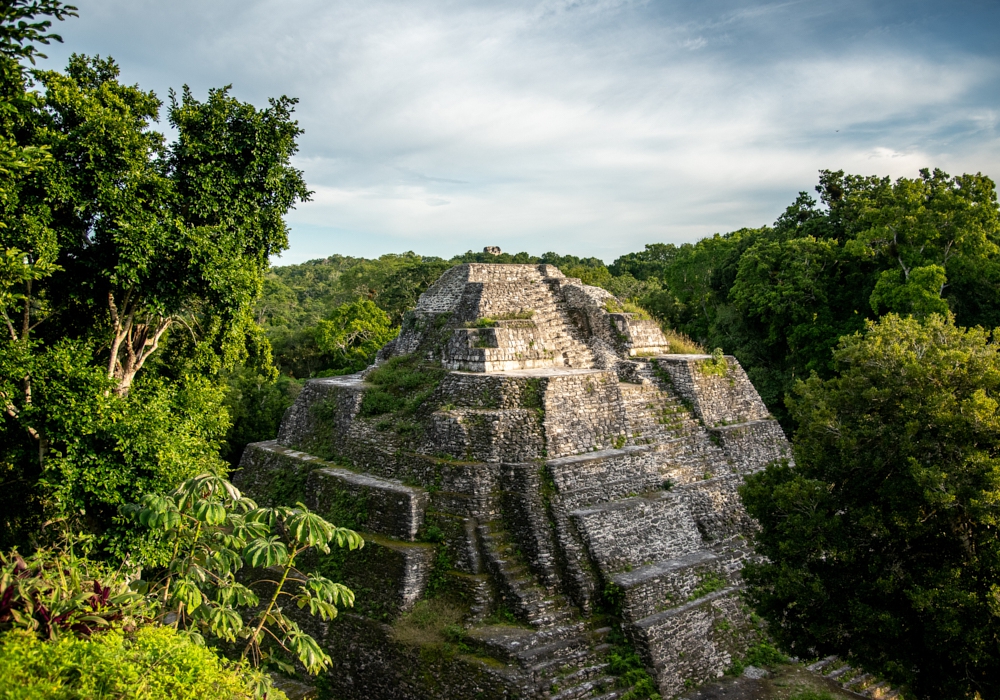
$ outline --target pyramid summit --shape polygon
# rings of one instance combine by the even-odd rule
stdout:
[[[603,290],[564,276],[555,266],[469,263],[448,269],[405,317],[399,336],[380,351],[375,365],[357,375],[310,380],[284,418],[277,439],[247,447],[239,477],[240,486],[263,504],[302,501],[337,524],[360,530],[369,544],[360,553],[332,554],[317,565],[355,590],[358,603],[317,634],[338,664],[324,682],[336,697],[401,698],[616,698],[637,678],[609,660],[631,650],[664,698],[722,673],[759,634],[739,601],[740,570],[750,551],[745,537],[752,526],[735,492],[745,475],[790,455],[789,445],[734,357],[673,353],[658,325]]]

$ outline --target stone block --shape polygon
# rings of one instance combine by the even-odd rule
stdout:
[[[693,518],[702,539],[707,543],[717,542],[748,534],[752,528],[752,522],[742,505],[737,489],[742,483],[742,476],[738,474],[731,474],[686,484],[675,488],[673,492],[683,499],[690,514]]]
[[[559,457],[610,448],[625,441],[627,429],[625,414],[619,397],[617,375],[609,371],[577,371],[550,375],[547,379],[544,396],[546,444],[549,458]]]
[[[369,533],[362,533],[366,545],[361,549],[350,552],[334,547],[329,555],[316,555],[316,568],[330,579],[344,583],[356,593],[355,610],[375,620],[389,621],[406,611],[425,593],[435,558],[435,546],[430,544],[401,542]]]
[[[654,669],[660,692],[663,697],[672,697],[685,690],[687,682],[700,683],[722,676],[735,657],[746,650],[750,625],[734,588],[726,588],[686,604],[650,616],[628,626],[628,633],[639,647],[646,650],[648,661]]]
[[[414,541],[422,525],[428,496],[425,490],[411,487],[392,481],[335,467],[322,467],[311,472],[308,481],[308,496],[310,507],[337,524],[350,520],[356,522],[367,531],[406,541]]]
[[[627,572],[611,575],[611,581],[622,590],[622,614],[628,620],[638,620],[688,602],[691,596],[709,576],[724,580],[727,576],[719,556],[707,550],[700,550],[675,559],[660,561]]]
[[[608,449],[548,460],[546,464],[561,502],[570,509],[621,498],[661,488],[664,480],[660,472],[655,446],[628,446],[621,449]]]
[[[262,506],[291,505],[299,501],[306,502],[308,491],[307,485],[309,473],[327,464],[313,455],[281,446],[275,440],[247,445],[241,458],[241,462],[233,478],[233,483]]]
[[[702,548],[702,540],[685,500],[672,491],[649,498],[631,498],[577,509],[570,513],[587,545],[591,556],[604,573],[609,574],[643,566],[656,561],[677,558]]]
[[[741,474],[748,474],[761,470],[773,461],[792,458],[791,450],[780,424],[774,420],[760,420],[714,428],[710,430],[725,453],[732,466]]]
[[[770,414],[734,356],[725,356],[726,366],[724,373],[718,374],[705,370],[705,362],[713,359],[708,355],[674,355],[659,355],[652,360],[669,378],[672,389],[691,405],[694,414],[703,421],[706,427],[714,427],[729,424],[768,419]]]

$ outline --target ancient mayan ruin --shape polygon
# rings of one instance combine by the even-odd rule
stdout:
[[[380,352],[375,366],[360,374],[311,380],[286,414],[276,440],[248,446],[237,483],[264,504],[302,501],[336,523],[361,530],[368,544],[357,553],[334,553],[316,565],[356,590],[357,606],[327,625],[306,617],[301,623],[325,645],[335,667],[319,684],[336,698],[618,698],[630,691],[608,668],[608,650],[623,643],[636,651],[665,699],[721,674],[751,641],[756,629],[738,595],[742,562],[751,555],[746,538],[750,523],[735,492],[745,475],[791,453],[785,438],[733,356],[671,354],[658,324],[629,312],[607,291],[582,284],[549,265],[462,264],[452,268],[421,296],[397,338]],[[444,631],[422,640],[412,618],[419,609],[454,619]]]

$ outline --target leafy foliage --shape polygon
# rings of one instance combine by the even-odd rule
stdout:
[[[376,387],[365,393],[361,406],[361,414],[365,416],[375,416],[391,413],[410,415],[416,412],[433,393],[445,373],[441,366],[423,361],[417,354],[392,357],[367,375],[366,380]]]
[[[47,32],[52,25],[52,18],[59,21],[78,16],[75,6],[65,4],[58,0],[7,0],[0,11],[0,54],[12,59],[26,58],[34,65],[35,57],[46,58],[45,54],[37,52],[36,43],[48,45],[52,41],[62,42],[62,38],[57,34]]]
[[[1,425],[0,465],[6,486],[0,494],[0,537],[4,548],[25,544],[29,536],[37,537],[45,520],[69,517],[72,526],[96,533],[98,548],[119,558],[164,556],[155,543],[119,519],[118,509],[137,494],[170,489],[194,471],[222,473],[226,465],[217,455],[229,421],[221,404],[224,392],[206,377],[184,376],[172,382],[156,377],[141,378],[128,395],[116,394],[105,369],[93,364],[92,344],[66,339],[48,346],[32,340],[29,345],[0,343],[0,391],[11,397],[16,417],[7,416]],[[24,376],[31,376],[30,395],[24,395]]]
[[[64,698],[68,700],[87,700],[100,697],[133,698],[137,700],[201,700],[205,698],[224,700],[245,700],[262,696],[256,691],[266,680],[263,673],[249,668],[246,664],[227,661],[189,637],[170,628],[144,626],[131,633],[116,629],[81,638],[68,635],[53,641],[42,641],[35,635],[19,630],[0,633],[0,683],[4,697],[13,700],[33,700],[39,698]],[[285,694],[271,687],[265,696],[270,700],[283,700]]]
[[[817,376],[797,384],[791,410],[799,425],[795,438],[796,465],[778,464],[748,478],[740,492],[749,512],[761,523],[755,546],[765,560],[748,563],[743,571],[751,599],[780,642],[804,653],[836,653],[855,660],[866,670],[909,687],[918,698],[998,697],[996,669],[998,664],[1000,542],[996,534],[1000,515],[1000,356],[986,331],[957,327],[952,319],[932,314],[924,322],[889,314],[866,333],[842,338],[834,355],[841,374],[826,381]]]
[[[661,697],[657,690],[655,682],[646,669],[640,657],[631,646],[626,643],[623,637],[620,633],[614,637],[616,643],[609,652],[607,659],[608,664],[607,669],[610,674],[617,677],[616,683],[618,687],[628,689],[619,697],[629,700],[657,700]]]
[[[279,599],[328,621],[336,617],[339,608],[354,605],[354,594],[347,587],[318,575],[303,573],[294,565],[303,553],[313,550],[329,554],[331,545],[352,550],[363,547],[364,541],[357,533],[331,524],[303,506],[263,508],[243,496],[230,482],[209,473],[186,480],[170,496],[147,494],[132,510],[141,524],[160,533],[173,553],[161,576],[141,583],[139,589],[162,606],[158,618],[192,634],[233,642],[245,639],[243,654],[255,665],[268,660],[283,668],[283,662],[268,650],[267,640],[295,656],[313,675],[331,666],[331,660],[312,637],[282,611]],[[245,564],[275,576],[245,584],[236,576]],[[263,603],[257,590],[267,590]]]
[[[183,478],[206,471],[221,473],[220,441],[229,427],[222,394],[211,380],[221,369],[249,363],[248,344],[260,351],[267,342],[252,323],[252,313],[270,257],[288,244],[282,215],[308,195],[300,173],[289,165],[300,130],[290,116],[294,100],[280,98],[261,111],[214,89],[203,103],[186,90],[171,98],[166,116],[179,136],[171,145],[151,127],[159,118],[161,103],[153,93],[119,83],[119,68],[112,60],[74,55],[65,71],[25,71],[16,60],[38,55],[32,44],[59,38],[47,32],[52,20],[76,15],[73,7],[51,0],[7,2],[0,20],[0,205],[0,410],[0,473],[3,477],[1,546],[24,545],[46,519],[69,517],[100,536],[109,554],[145,556],[143,544],[115,521],[125,483],[142,492],[172,488]],[[270,364],[266,350],[252,359]]]
[[[378,350],[397,334],[398,328],[391,328],[389,316],[368,299],[359,299],[355,301],[339,306],[330,313],[327,318],[319,322],[316,328],[316,342],[321,352],[333,358],[332,368],[359,371],[371,364]]]
[[[115,628],[133,630],[151,616],[151,608],[129,588],[127,579],[121,572],[82,556],[88,549],[88,537],[68,535],[59,546],[39,549],[25,558],[15,551],[8,554],[0,554],[0,631],[18,629],[30,632],[44,639],[55,639],[65,634],[86,637],[97,631]]]
[[[921,316],[951,310],[960,325],[1000,326],[1000,255],[1000,220],[994,183],[983,175],[950,176],[939,170],[922,170],[918,178],[886,178],[846,175],[841,171],[820,171],[819,202],[803,191],[770,228],[744,229],[679,246],[654,243],[641,252],[621,256],[609,269],[615,277],[657,282],[659,288],[646,291],[637,301],[664,322],[707,347],[721,346],[738,358],[770,410],[789,428],[793,423],[783,401],[797,379],[807,378],[814,371],[824,378],[832,377],[835,369],[832,351],[841,337],[863,330],[865,321],[891,312]]]

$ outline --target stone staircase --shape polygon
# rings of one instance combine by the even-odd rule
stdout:
[[[619,387],[625,412],[628,434],[627,445],[655,444],[661,454],[662,474],[675,484],[689,483],[717,475],[721,466],[727,464],[727,456],[673,390],[651,371],[648,363],[642,362],[635,374],[641,383],[620,382]]]
[[[534,628],[551,627],[574,617],[574,613],[566,597],[552,589],[548,589],[539,584],[536,578],[518,553],[516,546],[500,521],[489,521],[478,526],[477,530],[483,550],[485,563],[501,585],[500,600],[518,617]]]
[[[592,368],[595,360],[583,337],[575,327],[559,300],[555,288],[541,280],[529,280],[523,285],[517,303],[523,307],[498,312],[492,329],[456,329],[451,348],[457,362],[454,368],[483,369],[490,372],[553,367]],[[507,283],[483,282],[482,287],[482,298],[489,299],[500,296],[494,287],[507,288]],[[514,318],[526,310],[532,311],[530,318]]]
[[[862,697],[871,698],[875,700],[893,700],[900,697],[899,691],[892,688],[888,683],[858,669],[853,668],[835,656],[829,656],[806,667],[808,670],[835,681],[843,688]]]
[[[627,420],[628,438],[627,444],[653,444],[690,435],[698,425],[679,399],[663,391],[653,383],[648,381],[641,384],[621,382],[619,386]]]
[[[599,700],[612,700],[626,693],[629,689],[617,687],[619,679],[609,673],[607,657],[612,646],[606,641],[611,628],[590,629],[583,622],[537,630],[507,626],[491,626],[475,628],[468,632],[466,639],[485,654],[515,665],[524,673],[535,698],[553,700],[576,700],[584,698]]]

